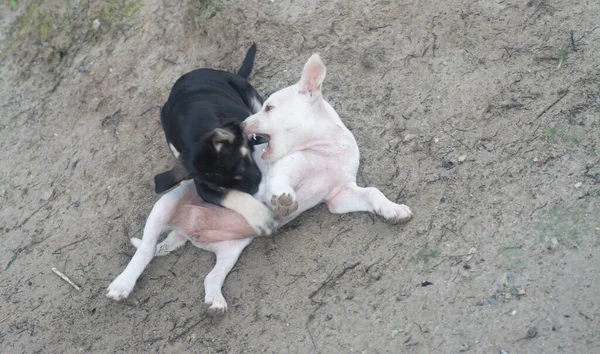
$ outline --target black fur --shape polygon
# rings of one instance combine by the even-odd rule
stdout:
[[[183,180],[191,179],[192,177],[183,164],[180,160],[177,160],[171,170],[157,174],[154,178],[155,182],[155,193],[161,193],[166,191],[173,187]]]
[[[260,109],[263,99],[247,80],[253,66],[256,49],[254,43],[250,48],[237,75],[223,71],[211,69],[198,69],[183,75],[174,85],[167,101],[161,109],[161,123],[167,140],[180,154],[178,161],[171,171],[164,172],[155,176],[155,189],[157,193],[163,192],[185,179],[193,178],[199,195],[205,200],[219,205],[227,189],[234,189],[250,194],[256,193],[261,179],[261,173],[252,158],[253,144],[249,142],[239,126],[242,121]],[[248,153],[243,156],[244,147]]]

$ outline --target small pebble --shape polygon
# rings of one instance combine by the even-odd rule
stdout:
[[[411,152],[418,152],[423,151],[423,147],[419,144],[417,143],[419,142],[414,142],[411,147]]]
[[[536,337],[538,333],[538,329],[536,327],[532,327],[527,330],[527,338],[532,338]]]
[[[465,352],[470,350],[470,345],[467,343],[463,343],[459,349],[459,352]]]
[[[454,163],[448,159],[446,158],[444,158],[442,162],[442,167],[447,168],[445,169],[450,169],[454,167]]]
[[[458,161],[462,163],[463,162],[466,160],[466,155],[461,155],[460,157],[459,155]]]
[[[413,134],[408,134],[404,136],[403,141],[405,142],[409,142],[416,138],[417,136]]]
[[[326,316],[326,320],[328,320],[328,321],[332,319],[333,317],[333,315],[331,314],[327,314]]]
[[[54,188],[50,188],[45,191],[44,190],[43,197],[42,195],[43,200],[49,200],[54,194],[55,189]]]
[[[549,250],[553,250],[557,248],[559,244],[559,242],[557,238],[556,237],[552,237],[549,242],[548,248]]]
[[[574,186],[576,189],[582,188],[581,187],[583,183],[581,182],[576,183]]]
[[[80,206],[80,202],[79,201],[75,201],[73,204],[75,208],[76,206],[76,208]]]
[[[504,349],[500,349],[499,354],[510,354],[510,352]]]
[[[515,311],[514,309],[511,313],[512,316],[516,315],[517,313],[516,309]]]
[[[447,199],[444,195],[440,200],[440,203],[445,203]]]
[[[477,252],[477,249],[475,247],[471,247],[468,252],[468,254],[466,258],[465,256],[465,261],[467,261],[467,262],[471,260],[476,252]]]
[[[101,24],[99,20],[100,19],[95,19],[92,23],[92,27],[93,31],[97,31],[99,28]]]

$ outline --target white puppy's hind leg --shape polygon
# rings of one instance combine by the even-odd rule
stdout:
[[[227,309],[227,304],[223,296],[221,291],[224,281],[228,274],[236,263],[240,255],[244,249],[252,240],[252,238],[246,238],[246,239],[227,241],[209,244],[203,244],[203,248],[216,253],[216,263],[214,267],[204,280],[205,292],[205,302],[209,307],[210,310],[218,312],[225,312]]]
[[[164,240],[157,245],[156,249],[155,256],[164,256],[174,251],[183,246],[187,242],[187,238],[177,231],[173,229]]]
[[[187,238],[175,230],[172,230],[165,239],[156,246],[155,256],[164,256],[176,250],[182,246],[187,242]],[[137,248],[142,244],[142,240],[137,238],[131,238],[130,240],[133,246]]]
[[[178,205],[185,200],[189,193],[194,193],[193,183],[186,181],[171,191],[163,195],[154,206],[146,222],[143,233],[143,237],[141,241],[138,245],[135,253],[124,271],[110,284],[107,290],[107,297],[116,300],[120,300],[128,297],[140,275],[151,260],[155,254],[157,241],[163,231],[166,229],[167,225]]]
[[[385,197],[381,191],[374,187],[362,188],[357,186],[356,183],[349,183],[346,189],[341,191],[331,199],[325,201],[331,213],[343,213],[363,211],[373,212],[383,217],[389,222],[394,224],[400,222],[406,222],[413,216],[412,212],[408,206],[401,204],[397,204],[392,202]]]

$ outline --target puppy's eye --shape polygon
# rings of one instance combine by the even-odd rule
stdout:
[[[274,110],[274,106],[270,104],[267,104],[265,108],[265,112],[270,112],[273,108]]]

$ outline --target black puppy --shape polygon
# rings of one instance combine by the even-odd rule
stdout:
[[[241,214],[259,235],[268,235],[278,226],[270,209],[250,195],[257,192],[262,176],[252,156],[254,142],[250,142],[239,126],[244,119],[261,109],[263,99],[247,80],[251,72],[257,47],[253,44],[249,49],[241,67],[237,74],[211,69],[198,69],[184,75],[174,84],[168,100],[161,109],[161,122],[169,147],[178,160],[172,170],[155,176],[155,189],[157,193],[163,192],[185,179],[193,178],[199,195],[203,200],[229,208]]]

